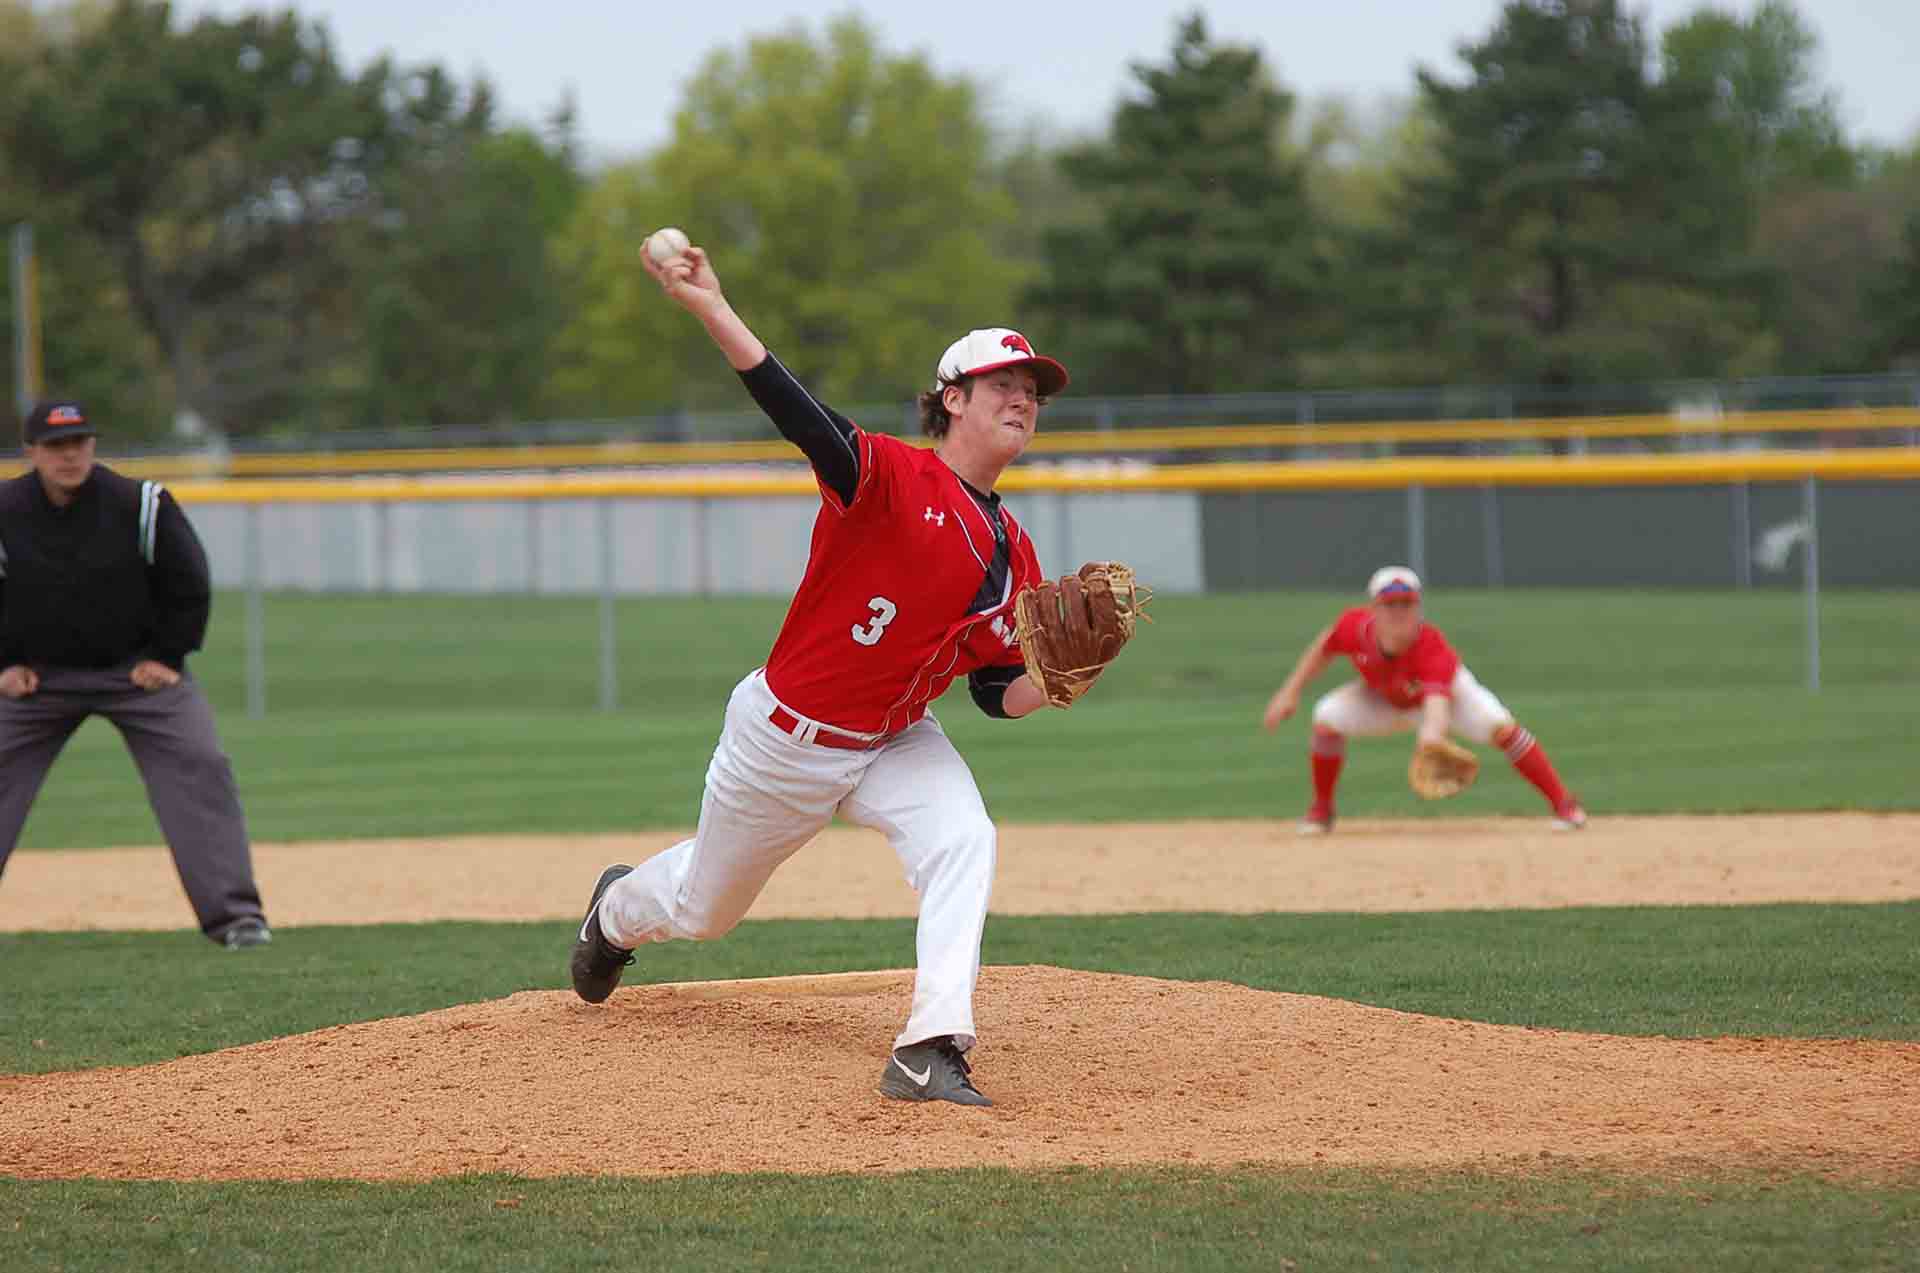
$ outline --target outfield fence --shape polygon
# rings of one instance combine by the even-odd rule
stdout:
[[[1050,570],[1105,556],[1129,561],[1163,593],[1303,587],[1357,592],[1368,573],[1384,561],[1406,561],[1437,587],[1800,587],[1806,594],[1806,684],[1819,687],[1820,586],[1920,588],[1920,447],[1866,450],[1553,457],[1503,457],[1169,465],[1120,462],[1072,471],[1022,465],[1000,484]],[[463,477],[184,483],[173,487],[206,540],[217,586],[246,592],[249,712],[266,711],[263,594],[268,591],[586,595],[600,598],[600,706],[618,706],[614,601],[628,595],[789,594],[803,572],[818,496],[805,471],[562,477]]]
[[[1385,458],[1426,454],[1466,456],[1541,453],[1566,455],[1716,452],[1799,446],[1920,447],[1920,406],[1856,406],[1786,411],[1716,411],[1695,415],[1609,415],[1428,421],[1387,419],[1353,423],[1269,423],[1143,426],[1120,430],[1043,429],[1030,443],[1030,458],[1137,457],[1153,460]],[[267,454],[213,454],[133,457],[117,465],[130,475],[163,479],[305,478],[330,476],[752,465],[791,462],[794,451],[784,439],[762,439],[713,442],[642,442],[614,439],[593,443],[356,449]]]
[[[1385,456],[1440,450],[1471,454],[1542,449],[1557,452],[1715,449],[1767,445],[1920,445],[1920,370],[1824,377],[1766,377],[1726,381],[1688,380],[1559,386],[1498,384],[1123,397],[1096,397],[1084,383],[1049,404],[1037,448],[1043,453],[1094,454],[1232,451],[1275,457]],[[143,454],[136,458],[148,475],[174,480],[190,476],[238,477],[737,462],[784,458],[760,411],[731,393],[725,410],[676,409],[647,415],[357,429],[328,433],[203,439],[191,454]],[[866,428],[913,439],[921,432],[913,402],[835,403]]]

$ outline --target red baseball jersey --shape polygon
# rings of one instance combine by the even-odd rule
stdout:
[[[795,711],[841,729],[861,733],[893,733],[916,721],[955,678],[982,667],[1023,664],[1014,633],[1013,597],[1043,579],[1032,542],[1005,508],[1000,515],[1008,544],[1008,575],[998,591],[985,596],[997,545],[993,522],[959,478],[933,451],[863,430],[858,433],[859,470],[854,499],[846,505],[823,483],[807,567],[766,665],[766,680],[776,696]]]
[[[1460,659],[1441,632],[1431,624],[1424,624],[1409,647],[1397,656],[1389,657],[1380,650],[1374,637],[1374,615],[1369,607],[1357,607],[1343,612],[1321,648],[1326,655],[1347,655],[1365,682],[1399,709],[1417,708],[1427,695],[1450,697],[1452,681],[1460,666]]]

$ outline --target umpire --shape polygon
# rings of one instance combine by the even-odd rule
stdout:
[[[133,480],[95,463],[95,427],[79,403],[53,400],[36,405],[25,421],[23,441],[32,472],[0,483],[0,872],[4,869],[47,771],[68,739],[89,715],[103,715],[119,729],[144,779],[150,802],[203,933],[231,950],[260,946],[271,940],[254,879],[248,837],[230,762],[220,747],[209,702],[184,667],[187,654],[202,647],[212,599],[205,551],[183,512],[160,484]]]

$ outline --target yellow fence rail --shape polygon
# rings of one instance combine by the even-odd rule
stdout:
[[[1014,468],[999,485],[1005,491],[1066,492],[1301,490],[1373,490],[1411,487],[1521,486],[1708,485],[1799,481],[1920,480],[1920,447],[1809,452],[1783,451],[1582,457],[1458,457],[1306,462],[1256,462],[1120,467],[1094,472],[1034,467]],[[683,498],[813,495],[818,488],[806,474],[665,475],[608,477],[551,475],[468,479],[388,478],[189,482],[168,487],[184,503],[219,504]]]
[[[1030,451],[1038,455],[1109,455],[1145,451],[1161,453],[1206,450],[1304,449],[1337,446],[1539,442],[1804,433],[1920,431],[1920,407],[1863,407],[1779,412],[1735,412],[1697,419],[1652,415],[1334,424],[1269,424],[1149,428],[1108,431],[1041,432]],[[441,448],[265,455],[148,457],[115,463],[117,468],[134,476],[160,478],[257,478],[358,474],[448,472],[751,463],[794,460],[795,450],[783,440],[708,443],[619,443],[510,447]]]

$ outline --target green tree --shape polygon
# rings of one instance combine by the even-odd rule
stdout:
[[[1873,318],[1877,347],[1874,351],[1881,369],[1898,366],[1910,370],[1920,370],[1920,206],[1916,206],[1906,217],[1900,254],[1868,292],[1869,311]]]
[[[603,413],[740,403],[738,384],[695,326],[665,303],[633,257],[646,233],[665,224],[679,225],[711,252],[730,299],[788,364],[820,394],[843,403],[899,402],[931,381],[934,361],[947,343],[971,327],[1009,323],[1018,269],[995,248],[1016,211],[993,180],[991,137],[970,81],[937,75],[924,55],[889,55],[864,21],[843,17],[816,38],[800,27],[713,53],[689,85],[669,143],[648,161],[603,173],[555,249],[573,298],[574,316],[561,334],[553,397],[575,411]]]
[[[1400,293],[1405,245],[1400,230],[1399,192],[1411,181],[1435,172],[1438,161],[1437,123],[1419,99],[1384,100],[1368,111],[1336,96],[1314,104],[1298,136],[1319,248],[1333,284],[1313,311],[1313,325],[1299,355],[1303,382],[1320,385],[1432,384],[1451,375],[1451,367],[1430,348],[1401,337],[1394,320],[1405,302]]]
[[[710,347],[703,350],[678,309],[668,304],[634,258],[640,244],[652,230],[682,217],[654,177],[655,162],[646,160],[607,167],[591,180],[551,250],[554,267],[572,295],[566,319],[557,332],[545,395],[562,413],[588,416],[639,413],[706,400],[717,401],[722,372]],[[716,245],[716,264],[724,270],[726,261]],[[737,290],[730,276],[722,275],[730,292]]]
[[[109,429],[110,448],[164,433],[171,425],[166,379],[154,346],[131,315],[115,272],[58,204],[36,197],[30,183],[12,169],[5,148],[0,146],[0,233],[20,222],[33,227],[45,392],[82,398]],[[41,11],[19,0],[0,1],[0,130],[9,130],[21,107],[19,90],[24,69],[101,16],[92,6]],[[14,335],[11,296],[0,310],[0,362],[6,369],[7,419],[12,417]]]
[[[1756,198],[1784,186],[1804,184],[1839,185],[1851,183],[1858,169],[1857,157],[1846,143],[1834,95],[1817,84],[1818,37],[1787,0],[1764,0],[1747,19],[1707,7],[1663,33],[1661,45],[1665,80],[1688,85],[1712,102],[1711,116],[1724,134],[1723,143],[1739,153],[1747,186]]]
[[[1010,139],[995,164],[989,180],[1009,196],[1019,213],[1004,223],[995,241],[995,251],[1018,267],[1023,277],[1036,279],[1046,268],[1046,233],[1058,227],[1091,222],[1098,209],[1093,195],[1074,184],[1063,168],[1060,157],[1073,144],[1037,124],[1029,124]]]
[[[1284,385],[1295,379],[1294,356],[1319,276],[1302,164],[1284,151],[1293,97],[1275,85],[1257,49],[1213,43],[1198,11],[1180,20],[1168,63],[1132,67],[1139,93],[1116,107],[1106,139],[1066,152],[1061,161],[1068,176],[1093,199],[1095,219],[1046,234],[1048,274],[1028,295],[1060,333],[1048,342],[1063,350],[1098,392],[1220,392]]]
[[[112,264],[132,313],[161,352],[177,403],[226,432],[259,431],[298,402],[305,382],[339,353],[349,292],[340,241],[374,205],[374,180],[401,140],[389,128],[389,101],[407,98],[410,86],[381,62],[355,78],[338,66],[323,30],[287,13],[175,24],[169,4],[119,0],[101,19],[22,68],[2,151],[11,169],[30,183],[35,200],[84,232]]]
[[[1774,370],[1793,375],[1857,373],[1876,370],[1879,319],[1873,300],[1875,285],[1893,268],[1900,251],[1902,207],[1891,191],[1871,182],[1842,188],[1810,185],[1782,192],[1762,206],[1755,235],[1755,249],[1773,270],[1779,283],[1770,315],[1781,350]]]
[[[1786,0],[1766,0],[1744,19],[1717,9],[1703,9],[1665,32],[1661,42],[1664,79],[1687,87],[1710,104],[1705,126],[1715,138],[1714,150],[1731,161],[1735,187],[1724,194],[1723,216],[1747,229],[1754,251],[1775,276],[1767,319],[1780,349],[1773,370],[1807,373],[1860,371],[1873,341],[1862,303],[1871,280],[1893,255],[1899,220],[1862,182],[1862,156],[1846,143],[1834,96],[1817,80],[1818,37]]]
[[[1304,177],[1315,220],[1321,227],[1386,228],[1394,221],[1394,198],[1402,184],[1431,164],[1436,143],[1434,122],[1417,99],[1386,98],[1364,107],[1345,96],[1333,95],[1314,102],[1300,124],[1296,146],[1304,164]]]
[[[1461,47],[1469,78],[1456,84],[1422,68],[1418,76],[1422,98],[1439,126],[1438,166],[1406,183],[1394,300],[1405,325],[1393,336],[1442,353],[1455,376],[1564,385],[1586,381],[1737,373],[1765,365],[1774,347],[1755,317],[1767,276],[1747,254],[1745,206],[1737,160],[1717,146],[1708,86],[1697,79],[1655,81],[1641,24],[1614,0],[1512,0],[1486,39]]]
[[[565,131],[551,141],[524,127],[494,132],[489,97],[481,85],[447,131],[385,180],[382,216],[368,237],[356,271],[365,373],[356,422],[371,427],[488,423],[533,417],[543,409],[551,344],[565,316],[566,299],[548,257],[549,245],[571,218],[582,187]]]

